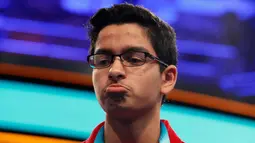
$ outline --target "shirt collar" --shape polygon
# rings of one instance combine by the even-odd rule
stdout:
[[[161,120],[160,125],[160,134],[159,143],[170,143],[170,137],[169,137],[167,128],[163,122]]]
[[[170,137],[168,136],[168,132],[166,127],[162,121],[160,123],[160,134],[159,143],[170,143]],[[95,139],[94,143],[104,143],[104,126],[102,126],[99,131]]]

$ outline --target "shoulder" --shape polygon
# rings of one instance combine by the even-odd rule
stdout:
[[[101,128],[102,126],[103,128],[104,122],[101,123],[95,127],[88,139],[82,142],[83,143],[94,143],[94,141],[98,133]]]
[[[170,142],[173,143],[184,143],[178,136],[175,131],[174,131],[170,125],[170,123],[166,120],[161,120],[165,125],[168,131],[168,134],[170,138]]]

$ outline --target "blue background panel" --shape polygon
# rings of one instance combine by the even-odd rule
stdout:
[[[104,120],[105,113],[102,110],[97,102],[93,92],[83,91],[35,84],[9,81],[5,80],[0,80],[0,129],[19,131],[52,135],[75,138],[81,140],[87,138],[94,127],[99,123]],[[213,112],[205,110],[195,109],[177,105],[165,104],[161,110],[161,117],[170,121],[171,125],[183,140],[188,143],[213,143],[217,142],[236,143],[249,143],[254,142],[255,130],[255,122],[251,120],[243,118]]]

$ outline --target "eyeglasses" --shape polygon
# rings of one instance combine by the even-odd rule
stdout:
[[[120,60],[124,66],[132,67],[139,66],[140,66],[146,63],[147,59],[148,58],[149,58],[158,62],[164,66],[166,67],[169,65],[165,63],[158,58],[146,52],[134,51],[130,51],[118,55],[104,54],[94,54],[90,55],[87,57],[87,61],[89,64],[91,68],[98,69],[106,68],[110,66],[114,61],[115,56],[121,57],[120,58]]]

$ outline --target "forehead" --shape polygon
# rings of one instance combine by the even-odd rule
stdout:
[[[131,23],[131,24],[111,25],[108,26],[102,29],[99,34],[98,37],[95,48],[95,52],[100,49],[104,49],[112,51],[114,53],[118,54],[125,50],[126,50],[131,47],[141,47],[145,49],[145,51],[147,51],[155,56],[155,52],[144,28],[136,24]]]

